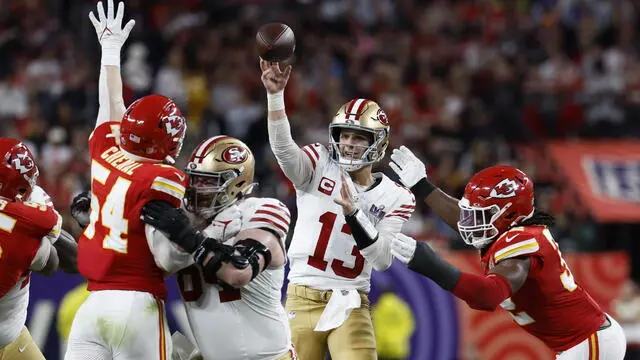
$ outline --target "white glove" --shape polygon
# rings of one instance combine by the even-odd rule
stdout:
[[[415,252],[417,244],[416,240],[409,236],[399,233],[391,240],[391,254],[400,261],[405,264],[407,264],[413,259]]]
[[[426,167],[409,149],[402,145],[401,147],[392,151],[391,158],[389,165],[392,169],[399,177],[402,183],[407,187],[411,188],[420,180],[427,177],[426,172]]]
[[[204,234],[208,237],[210,237],[222,242],[226,241],[237,234],[241,230],[242,224],[242,213],[236,205],[232,205],[216,215],[209,226],[204,229]]]
[[[131,20],[122,28],[122,23],[124,12],[124,3],[120,2],[118,6],[117,12],[114,16],[114,7],[113,0],[108,0],[107,16],[105,16],[104,8],[102,2],[98,2],[97,6],[98,18],[97,20],[93,12],[90,11],[89,18],[95,28],[99,43],[101,44],[102,54],[101,65],[120,66],[120,51],[135,24],[135,20]]]

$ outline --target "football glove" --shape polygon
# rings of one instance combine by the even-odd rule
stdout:
[[[183,209],[176,208],[167,201],[159,200],[152,200],[145,204],[142,210],[141,218],[145,223],[150,225],[166,234],[169,239],[188,252],[193,253],[204,240],[204,236],[193,228],[188,217]]]
[[[102,2],[97,2],[97,10],[98,16],[97,20],[93,12],[89,12],[89,18],[95,29],[97,37],[102,49],[102,65],[110,65],[119,66],[120,62],[120,52],[132,29],[135,24],[135,20],[129,20],[123,28],[122,23],[124,12],[124,2],[118,4],[117,12],[114,13],[114,5],[113,0],[107,0],[107,11],[106,16]]]
[[[398,175],[401,182],[407,187],[411,188],[419,182],[422,178],[427,178],[425,165],[405,146],[401,146],[400,148],[393,150],[390,158],[391,160],[389,165],[394,172]]]
[[[81,228],[85,228],[89,224],[90,220],[91,202],[91,195],[89,191],[84,191],[78,195],[73,198],[71,206],[71,211],[72,217],[76,220],[78,224]]]
[[[398,233],[395,238],[392,239],[391,244],[391,254],[400,261],[405,264],[408,264],[413,258],[415,254],[417,244],[416,240],[408,236],[401,233]]]

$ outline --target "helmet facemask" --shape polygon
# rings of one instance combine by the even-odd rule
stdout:
[[[460,219],[457,224],[460,235],[467,244],[480,250],[493,241],[493,239],[500,233],[494,224],[497,219],[510,207],[510,203],[501,209],[495,204],[485,207],[481,207],[471,206],[467,198],[462,198],[458,203],[460,210]]]
[[[203,218],[211,218],[234,202],[228,195],[228,189],[231,183],[238,175],[235,170],[231,169],[226,171],[205,174],[196,172],[188,173],[190,182],[185,194],[185,208],[189,211]]]
[[[330,134],[330,139],[329,141],[330,147],[329,151],[331,160],[336,163],[348,172],[356,171],[368,165],[375,163],[384,157],[386,146],[385,142],[386,136],[385,130],[380,129],[376,130],[356,125],[342,124],[331,124],[329,128]],[[363,133],[370,139],[369,144],[364,146],[342,143],[340,141],[341,133],[345,130],[351,130]],[[340,145],[352,147],[351,151],[354,157],[348,156],[343,156]]]

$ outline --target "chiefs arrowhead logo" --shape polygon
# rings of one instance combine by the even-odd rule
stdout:
[[[232,164],[239,164],[245,162],[247,159],[249,154],[247,149],[236,145],[232,145],[225,149],[222,154],[222,159],[226,162]]]
[[[185,128],[185,121],[184,117],[176,115],[173,115],[165,117],[164,122],[167,134],[173,137],[181,133]]]
[[[517,184],[514,180],[508,179],[504,179],[495,186],[491,191],[489,197],[494,198],[506,198],[515,197],[516,195]]]
[[[23,175],[28,173],[32,171],[35,167],[35,163],[33,159],[29,155],[29,154],[25,152],[17,153],[14,157],[10,159],[11,165]]]

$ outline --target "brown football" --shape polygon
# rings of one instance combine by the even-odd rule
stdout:
[[[295,36],[291,28],[285,24],[281,23],[268,23],[260,27],[256,35],[256,46],[260,57],[264,60],[271,62],[281,62],[287,60],[293,55],[295,48]]]

